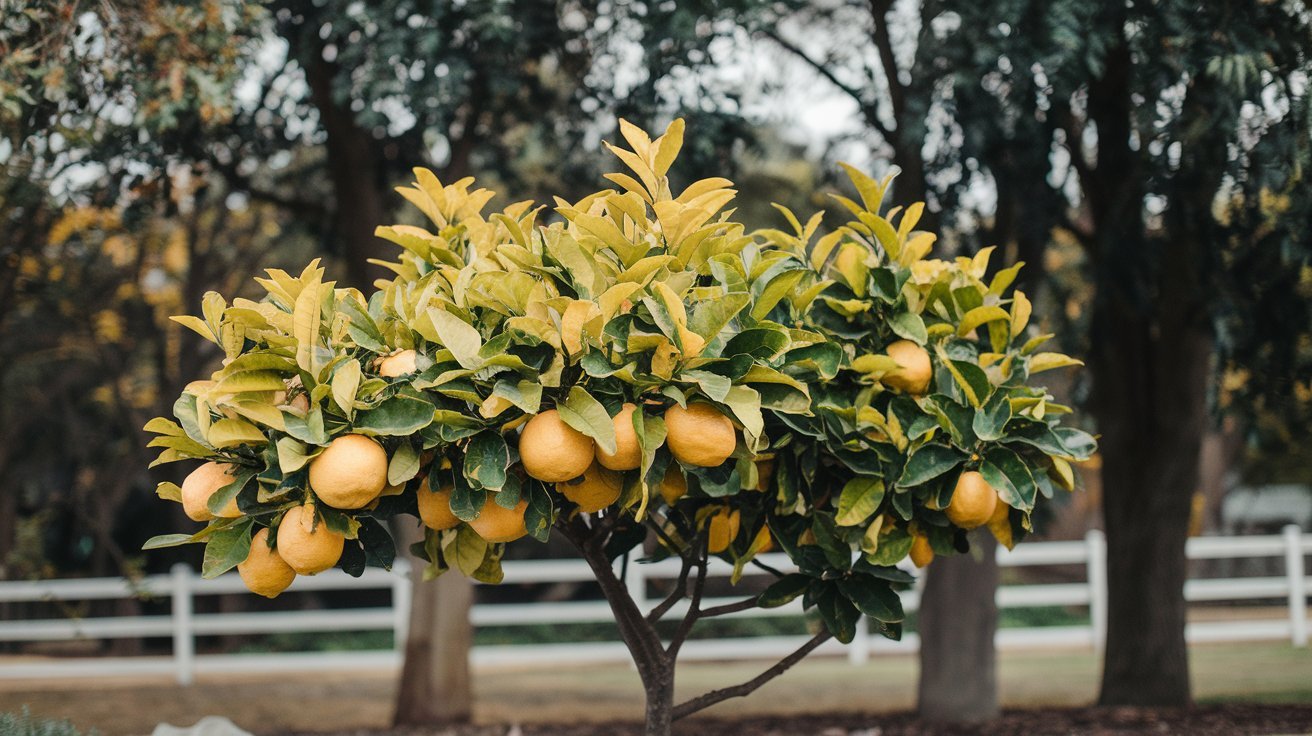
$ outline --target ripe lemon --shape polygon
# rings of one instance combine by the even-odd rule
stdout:
[[[595,462],[581,477],[569,482],[561,482],[556,484],[557,491],[576,504],[583,513],[594,513],[612,504],[619,498],[622,488],[622,478],[620,474],[602,467]]]
[[[406,349],[382,359],[378,366],[378,375],[385,377],[397,377],[413,373],[417,370],[416,362],[417,354],[415,350]]]
[[[960,476],[957,482],[950,502],[946,510],[947,517],[956,525],[964,529],[973,529],[987,523],[994,513],[999,500],[996,492],[978,471],[965,471]]]
[[[426,478],[417,492],[418,513],[424,525],[431,529],[439,531],[455,528],[462,521],[451,512],[450,503],[452,488],[442,488],[435,492],[430,489],[429,483]]]
[[[282,558],[297,574],[312,575],[335,566],[343,553],[345,540],[343,536],[328,529],[325,523],[320,519],[316,525],[316,514],[312,505],[304,505],[291,508],[284,515],[278,527],[276,536],[278,552]]]
[[[532,477],[542,481],[555,483],[572,479],[582,474],[593,463],[595,446],[593,440],[569,426],[562,420],[556,410],[549,410],[536,415],[526,423],[520,437],[519,451],[524,469]]]
[[[920,534],[914,534],[910,550],[910,559],[917,568],[924,568],[933,561],[935,554],[929,542],[928,537]]]
[[[714,555],[726,551],[739,532],[741,517],[739,510],[731,510],[726,507],[716,512],[711,519],[708,537],[708,551]]]
[[[724,463],[731,456],[736,444],[735,429],[730,419],[714,407],[704,403],[691,403],[686,409],[676,404],[668,409],[664,415],[667,431],[667,443],[671,452],[680,462],[701,467],[715,467]]]
[[[889,345],[886,350],[887,355],[899,364],[899,368],[884,375],[880,380],[885,385],[913,395],[925,394],[932,379],[932,367],[929,354],[924,348],[908,340],[898,340]]]
[[[233,464],[215,462],[211,461],[203,464],[191,472],[184,481],[181,487],[182,500],[184,511],[188,517],[194,521],[207,521],[216,517],[209,511],[207,504],[213,493],[236,480],[233,475],[236,468]],[[242,515],[236,504],[235,496],[223,509],[218,516],[225,518],[236,518]]]
[[[668,505],[672,506],[687,493],[687,481],[677,464],[671,463],[668,467],[658,489],[661,495]]]
[[[603,466],[611,470],[621,471],[637,469],[641,463],[641,452],[632,420],[633,414],[637,407],[630,403],[625,403],[613,420],[617,448],[615,453],[608,453],[598,447],[596,453],[597,461]]]
[[[261,528],[252,538],[249,553],[245,560],[238,564],[238,572],[243,582],[251,592],[269,598],[274,598],[288,587],[295,580],[296,573],[282,558],[277,551],[270,548],[268,544],[268,528]]]
[[[758,474],[758,480],[754,490],[760,492],[764,492],[768,489],[774,473],[775,466],[773,458],[764,460],[756,461],[756,466]]]
[[[519,539],[527,534],[524,518],[528,500],[523,499],[512,509],[506,509],[495,502],[494,495],[489,493],[478,517],[469,522],[469,526],[485,540],[489,542],[509,542]]]
[[[383,447],[371,438],[353,433],[336,437],[325,450],[311,461],[309,468],[309,483],[316,496],[329,506],[341,509],[360,509],[378,497],[387,484],[388,457]]]

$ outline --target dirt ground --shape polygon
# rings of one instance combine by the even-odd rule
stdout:
[[[705,736],[1112,736],[1148,734],[1164,736],[1236,736],[1278,734],[1307,734],[1312,727],[1312,706],[1231,705],[1206,706],[1187,710],[1161,710],[1124,708],[1024,709],[1005,711],[1000,718],[973,726],[926,724],[910,713],[829,715],[825,714],[734,719],[703,718],[676,725],[675,734]],[[350,732],[339,736],[527,736],[641,736],[641,727],[632,723],[602,723],[598,724],[526,726],[521,729],[502,726],[433,731]]]
[[[682,727],[677,733],[726,735],[919,736],[998,734],[1312,734],[1312,652],[1280,644],[1198,646],[1192,650],[1192,677],[1201,708],[1185,712],[1085,709],[1097,694],[1098,661],[1091,652],[1061,651],[1006,653],[1000,656],[999,679],[1003,705],[1010,709],[1001,719],[972,730],[960,728],[934,730],[906,714],[914,705],[916,666],[914,656],[877,655],[867,666],[855,667],[842,658],[811,658],[749,697],[723,703]],[[351,673],[310,673],[252,676],[204,676],[192,687],[179,687],[166,678],[41,681],[0,681],[0,713],[27,706],[34,715],[71,720],[78,726],[108,736],[148,735],[159,722],[190,726],[205,715],[223,715],[258,736],[290,734],[387,734],[395,689],[394,672],[376,670]],[[481,669],[475,673],[476,727],[439,736],[597,736],[638,733],[632,722],[641,712],[641,692],[635,671],[626,665],[553,669]],[[678,699],[755,676],[764,663],[700,663],[680,666]]]

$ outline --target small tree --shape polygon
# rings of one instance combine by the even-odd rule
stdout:
[[[647,734],[668,734],[673,721],[758,688],[832,637],[849,642],[863,613],[891,638],[900,637],[903,615],[898,593],[914,580],[898,563],[967,550],[966,530],[986,525],[1007,546],[1025,534],[1036,502],[1074,484],[1069,462],[1090,455],[1094,439],[1057,421],[1067,410],[1029,382],[1030,375],[1076,361],[1037,349],[1048,336],[1029,334],[1030,303],[1020,292],[1005,296],[1018,266],[985,279],[990,252],[952,262],[925,259],[935,236],[914,230],[922,207],[878,214],[888,185],[849,169],[861,203],[837,197],[856,219],[818,239],[819,213],[804,224],[780,207],[791,229],[749,233],[724,210],[735,194],[726,179],[698,180],[674,197],[667,174],[683,143],[681,120],[657,140],[622,121],[629,149],[610,148],[633,172],[607,175],[619,188],[556,204],[561,220],[539,225],[540,209],[522,201],[486,218],[481,213],[493,194],[466,179],[445,186],[425,169],[401,193],[433,223],[433,231],[403,224],[377,230],[405,250],[371,295],[334,286],[314,262],[297,277],[270,270],[262,303],[207,294],[202,317],[176,318],[226,350],[224,368],[187,388],[169,418],[150,422],[163,461],[207,459],[182,485],[160,484],[160,496],[181,502],[203,531],[155,538],[147,548],[204,540],[207,577],[236,567],[251,590],[274,597],[299,574],[391,564],[396,548],[382,521],[401,513],[420,517],[426,533],[415,549],[432,577],[453,569],[484,582],[499,582],[504,545],[527,535],[544,542],[554,529],[572,544],[596,575],[647,692]],[[814,637],[753,680],[673,703],[677,654],[700,621],[757,607],[777,607],[798,598],[819,619]],[[640,610],[612,565],[616,558],[650,547],[648,559],[677,557],[681,575],[667,597],[649,611]],[[766,591],[723,606],[702,605],[710,557],[731,561],[737,578],[752,563],[779,577]],[[798,569],[787,574],[759,564],[757,555],[778,545]],[[687,603],[668,636],[657,625]]]

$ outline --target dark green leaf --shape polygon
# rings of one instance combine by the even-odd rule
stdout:
[[[966,460],[966,454],[955,448],[937,444],[929,444],[921,447],[910,456],[897,483],[898,487],[912,487],[920,485],[937,477],[953,469]]]
[[[797,573],[792,573],[783,576],[766,588],[757,599],[757,605],[762,608],[775,608],[784,606],[803,594],[814,578]]]

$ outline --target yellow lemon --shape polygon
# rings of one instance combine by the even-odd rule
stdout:
[[[715,467],[724,463],[731,456],[736,444],[735,430],[731,420],[713,406],[703,403],[690,403],[686,409],[676,404],[666,411],[664,416],[667,430],[667,443],[671,452],[680,462],[701,467]]]
[[[680,468],[675,463],[671,463],[668,467],[658,489],[661,495],[668,505],[672,506],[687,493],[687,481]]]
[[[330,530],[321,519],[317,519],[313,506],[305,505],[289,509],[284,515],[278,527],[276,539],[279,556],[299,575],[312,575],[331,568],[336,565],[343,551],[345,540],[343,536]]]
[[[617,448],[615,453],[608,453],[598,447],[596,452],[597,462],[611,470],[621,471],[637,469],[641,463],[641,452],[632,420],[633,414],[637,407],[630,403],[625,403],[613,420]]]
[[[478,517],[469,522],[469,526],[485,540],[489,542],[509,542],[519,539],[527,534],[524,517],[528,502],[523,498],[513,509],[505,509],[495,502],[493,493],[488,495]]]
[[[738,510],[731,510],[726,507],[716,512],[711,519],[708,537],[708,551],[713,554],[723,553],[727,549],[738,534],[741,520],[741,516]]]
[[[594,513],[612,504],[619,498],[622,488],[622,476],[618,473],[602,467],[595,462],[581,477],[568,482],[556,483],[556,489],[568,499],[578,505],[582,513]]]
[[[914,565],[918,568],[924,568],[933,561],[935,554],[926,535],[914,534],[910,550],[910,557]]]
[[[418,513],[424,525],[431,529],[439,531],[455,528],[462,521],[451,512],[450,503],[452,488],[444,488],[432,492],[426,478],[417,492]]]
[[[946,510],[947,517],[956,525],[964,529],[973,529],[987,523],[994,513],[999,500],[996,492],[978,471],[965,471],[960,476],[957,482],[950,502]]]
[[[536,415],[525,424],[519,440],[519,451],[524,469],[532,477],[542,481],[555,483],[572,479],[582,474],[593,463],[595,446],[593,440],[569,426],[562,420],[556,410],[549,410]]]
[[[268,528],[261,528],[252,538],[249,552],[245,560],[238,564],[238,573],[246,587],[252,592],[268,598],[274,598],[288,587],[294,581],[296,573],[283,559],[276,550],[269,548]]]
[[[913,395],[925,394],[932,379],[932,366],[928,352],[922,347],[908,340],[898,340],[889,345],[886,350],[887,355],[899,364],[899,368],[884,375],[880,380],[885,385]]]
[[[417,356],[416,350],[406,349],[393,354],[381,360],[378,365],[378,375],[385,377],[397,377],[413,373],[417,370],[416,362]]]
[[[326,449],[311,461],[309,468],[309,483],[316,496],[329,506],[341,509],[358,509],[367,505],[380,495],[387,484],[388,457],[383,447],[371,438],[355,434],[347,434],[335,438]]]
[[[210,512],[207,505],[210,498],[217,490],[233,482],[236,465],[211,461],[203,464],[191,472],[180,486],[184,511],[188,517],[194,521],[207,521],[216,517]],[[236,518],[242,515],[238,508],[234,497],[225,506],[218,516],[225,518]]]

